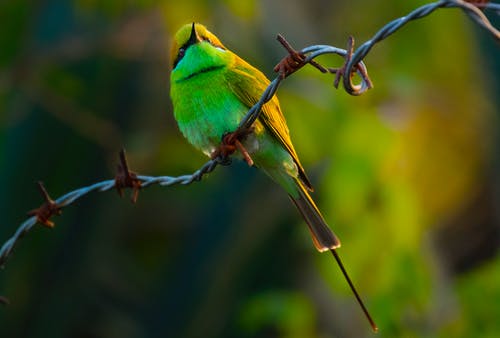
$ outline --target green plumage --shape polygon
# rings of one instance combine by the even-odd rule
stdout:
[[[183,26],[176,34],[172,51],[173,69],[171,75],[171,96],[174,108],[174,114],[182,133],[195,147],[210,156],[220,144],[222,136],[226,133],[234,131],[243,117],[251,106],[256,103],[270,82],[261,72],[224,47],[220,41],[201,24]],[[289,131],[279,105],[278,98],[274,98],[264,106],[262,114],[254,124],[254,131],[242,141],[243,145],[252,158],[256,166],[262,170],[286,190],[309,226],[316,248],[321,251],[337,248],[341,243],[328,227],[308,192],[312,187],[299,161],[290,139]]]

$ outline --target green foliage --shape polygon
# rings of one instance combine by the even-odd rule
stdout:
[[[267,329],[272,331],[276,329],[276,334],[282,337],[292,338],[307,337],[314,337],[314,331],[315,313],[314,308],[310,301],[302,294],[290,292],[284,292],[277,290],[260,294],[250,300],[245,306],[241,314],[241,325],[243,330],[248,334],[252,335],[262,334]]]
[[[499,257],[481,266],[473,273],[468,273],[458,279],[456,286],[457,298],[457,304],[459,315],[455,322],[447,328],[442,329],[440,336],[444,337],[452,335],[456,337],[468,337],[476,335],[483,337],[496,337],[500,331],[500,323],[496,320],[498,316],[500,304],[500,291],[498,287],[500,284],[500,262]]]

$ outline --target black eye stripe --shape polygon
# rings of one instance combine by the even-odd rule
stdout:
[[[180,61],[181,61],[185,54],[187,49],[192,45],[192,44],[188,42],[179,48],[179,51],[173,64],[173,68],[175,68]],[[227,48],[225,48],[220,44],[212,42],[209,37],[202,37],[202,40],[207,42],[211,44],[213,46],[224,50]]]
[[[179,50],[179,51],[173,64],[173,67],[174,69],[184,56],[187,48],[188,47],[190,46],[185,46],[188,44],[184,44]]]

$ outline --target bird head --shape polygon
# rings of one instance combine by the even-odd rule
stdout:
[[[200,58],[206,56],[205,53],[214,58],[218,53],[225,52],[226,49],[219,39],[203,25],[198,23],[194,23],[190,24],[187,24],[181,27],[175,34],[171,50],[171,65],[172,69],[176,69],[177,65],[189,54],[191,54],[191,58]]]

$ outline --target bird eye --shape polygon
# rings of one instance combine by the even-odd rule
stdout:
[[[186,51],[186,49],[185,47],[181,47],[178,52],[177,56],[174,61],[173,64],[173,68],[175,68],[179,62],[184,56]]]
[[[178,59],[180,59],[184,56],[185,52],[185,47],[184,49],[183,47],[179,49],[178,55]]]

